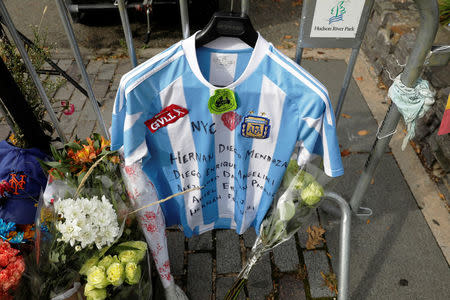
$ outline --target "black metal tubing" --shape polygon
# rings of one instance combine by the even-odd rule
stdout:
[[[35,147],[49,153],[50,137],[45,134],[31,108],[7,68],[2,59],[0,57],[0,100],[8,111],[6,112],[11,118],[14,123],[20,128],[29,147]],[[10,129],[14,131],[14,127]]]
[[[60,75],[62,76],[83,94],[87,97],[88,97],[87,91],[80,85],[70,76],[55,63],[50,59],[43,55],[44,60],[54,69],[57,71],[49,70],[37,70],[37,73],[42,74],[56,75]],[[17,32],[20,38],[27,46],[31,48],[37,52],[41,53],[42,50],[38,47],[29,39],[23,34],[19,31],[17,29]],[[0,15],[0,23],[5,24],[3,19]]]
[[[49,73],[53,73],[50,75],[60,75],[62,76],[83,94],[87,97],[88,97],[87,91],[70,76],[55,63],[50,59],[44,56],[44,60],[53,68],[54,68],[57,73],[58,74],[56,74],[52,72],[46,72]],[[42,51],[36,45],[19,31],[18,32],[18,33],[23,42],[27,45],[32,48],[36,51]],[[40,73],[39,70],[38,73]]]
[[[67,6],[70,13],[91,12],[106,10],[115,10],[118,8],[114,5],[114,1],[110,3],[94,3],[88,4],[90,3],[76,4],[68,4]],[[175,1],[153,1],[152,5],[175,5],[179,2]],[[142,1],[139,2],[141,3],[127,3],[126,5],[128,9],[138,9],[142,7]]]

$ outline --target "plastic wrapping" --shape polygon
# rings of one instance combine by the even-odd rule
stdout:
[[[324,188],[329,182],[330,178],[326,176],[322,170],[312,164],[308,164],[299,169],[296,160],[291,160],[282,181],[271,210],[267,214],[261,225],[259,234],[251,250],[249,258],[225,298],[227,300],[236,299],[246,282],[252,268],[263,255],[291,238],[300,228],[303,222],[309,215],[313,211],[319,206],[324,194]]]
[[[24,298],[45,299],[59,298],[68,293],[80,281],[82,294],[90,299],[150,299],[152,294],[150,256],[137,219],[128,213],[132,208],[120,171],[120,160],[118,154],[109,150],[109,142],[95,133],[91,139],[69,143],[61,150],[52,149],[55,162],[42,162],[43,167],[50,173],[47,187],[39,203],[36,225],[35,255],[27,264],[27,285],[30,290],[28,294],[24,293]]]
[[[142,165],[140,161],[128,166],[121,165],[122,175],[127,188],[129,197],[135,208],[139,208],[146,207],[136,212],[140,225],[151,251],[155,264],[160,276],[162,284],[165,290],[166,300],[181,300],[188,299],[184,293],[175,283],[170,271],[170,265],[166,235],[165,231],[166,227],[163,213],[159,204],[149,205],[158,201],[157,193],[155,188],[142,170]]]

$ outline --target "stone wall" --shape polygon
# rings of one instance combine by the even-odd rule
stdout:
[[[392,84],[392,80],[401,72],[414,44],[419,25],[419,14],[413,1],[409,0],[394,1],[376,0],[372,14],[368,24],[362,49],[372,63],[374,69],[380,80],[388,87]],[[450,174],[450,135],[438,136],[437,132],[442,119],[450,89],[450,65],[440,67],[428,67],[424,69],[423,78],[431,82],[436,91],[436,102],[430,111],[417,123],[416,136],[414,140],[417,146],[417,151],[421,156],[426,166],[434,176],[445,179],[448,185]],[[450,29],[441,27],[439,31],[434,44],[439,45],[450,45]]]

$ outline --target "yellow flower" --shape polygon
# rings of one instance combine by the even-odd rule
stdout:
[[[118,262],[116,263],[120,262],[116,255],[113,257],[110,255],[104,257],[99,261],[98,266],[101,266],[105,268],[106,269],[113,263]]]
[[[89,163],[93,161],[97,156],[94,147],[91,145],[83,145],[83,149],[77,151],[75,155],[75,162],[78,163]]]
[[[123,263],[130,263],[130,262],[134,263],[138,263],[142,260],[145,255],[145,252],[140,250],[125,250],[119,253],[119,260]]]
[[[106,299],[107,295],[106,289],[97,289],[92,286],[93,285],[87,284],[86,283],[84,294],[87,298],[87,300],[101,300]]]
[[[14,133],[11,133],[9,137],[9,141],[15,146],[17,145],[18,141],[16,138]]]
[[[98,153],[101,153],[102,152],[104,148],[109,147],[111,143],[110,140],[106,140],[102,135],[101,137],[101,143],[100,148]]]
[[[109,285],[109,281],[107,280],[104,267],[92,266],[87,273],[87,282],[94,287],[100,289],[104,288]]]
[[[140,279],[141,275],[141,267],[136,264],[137,263],[127,263],[125,267],[125,279],[128,284],[133,285],[138,283]]]
[[[120,160],[119,156],[110,156],[109,159],[112,163],[117,164],[121,163],[120,162]]]
[[[107,274],[107,278],[110,283],[115,286],[119,286],[123,283],[125,275],[124,272],[124,268],[123,264],[119,263],[115,262],[117,263],[112,263],[108,268],[106,274]]]

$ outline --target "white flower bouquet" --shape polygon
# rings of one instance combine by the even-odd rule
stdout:
[[[324,194],[324,186],[328,183],[330,178],[326,176],[322,170],[312,164],[309,164],[300,169],[295,160],[291,160],[288,166],[277,194],[271,210],[267,214],[260,227],[259,234],[253,246],[248,260],[246,264],[239,274],[235,282],[226,295],[225,300],[233,300],[237,298],[247,281],[252,268],[261,257],[266,253],[291,238],[300,228],[302,223],[311,212],[317,208]]]
[[[69,198],[58,201],[54,203],[54,207],[55,211],[58,216],[55,226],[58,231],[62,234],[57,240],[67,243],[76,250],[80,250],[94,244],[99,250],[106,246],[110,246],[118,236],[120,232],[119,223],[118,225],[117,217],[112,205],[106,197],[102,195],[101,200],[95,195],[92,199],[84,198],[73,199]]]
[[[83,294],[89,299],[148,299],[151,295],[151,280],[147,245],[137,220],[130,212],[132,208],[120,171],[120,159],[117,153],[109,150],[109,142],[95,133],[91,138],[66,144],[61,150],[52,149],[54,161],[40,163],[49,174],[49,180],[38,210],[37,229],[45,225],[48,231],[37,230],[35,259],[27,264],[30,292],[27,299],[64,299],[73,286],[79,286],[85,284]],[[105,281],[100,284],[95,283],[100,273],[105,275]],[[140,257],[131,261],[128,257]]]

